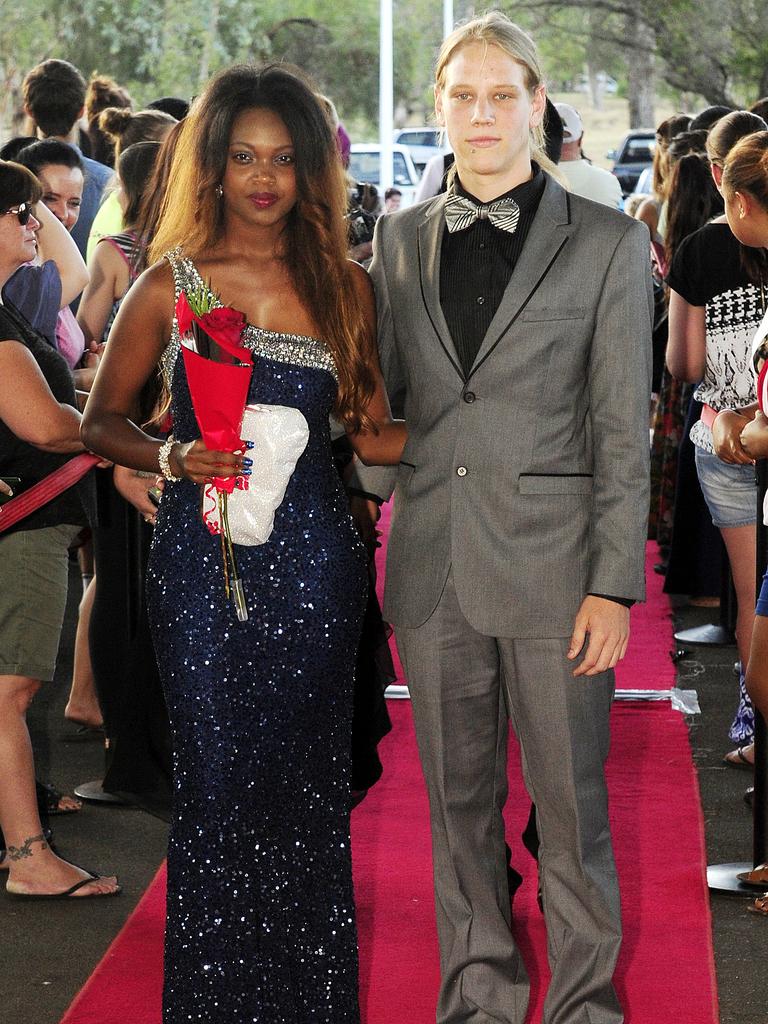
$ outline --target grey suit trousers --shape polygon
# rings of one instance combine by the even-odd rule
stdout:
[[[573,664],[567,660],[568,638],[515,640],[481,635],[468,623],[459,606],[451,573],[431,618],[417,628],[396,627],[397,641],[410,689],[419,750],[430,801],[437,920],[441,954],[441,987],[436,1018],[439,1024],[524,1024],[529,992],[528,977],[512,936],[502,813],[507,794],[506,759],[508,716],[520,741],[524,782],[537,807],[540,842],[540,869],[552,979],[545,1003],[544,1024],[619,1024],[624,1019],[611,982],[621,940],[619,895],[609,831],[604,766],[609,740],[608,719],[614,684],[612,672],[589,678],[572,676]]]

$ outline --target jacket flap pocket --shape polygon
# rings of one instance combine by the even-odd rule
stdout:
[[[589,474],[520,474],[519,479],[519,489],[521,494],[591,494],[593,487],[593,476]]]
[[[521,312],[519,320],[525,322],[557,321],[559,320],[582,319],[586,316],[587,311],[586,307],[580,306],[575,306],[571,307],[540,307],[538,308],[528,307]]]

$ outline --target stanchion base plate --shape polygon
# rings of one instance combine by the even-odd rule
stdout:
[[[703,626],[681,631],[674,634],[675,641],[685,645],[698,646],[735,646],[735,636],[733,632],[718,624],[709,624]]]
[[[738,874],[751,871],[753,867],[752,863],[742,862],[707,866],[707,880],[710,891],[726,895],[753,897],[759,893],[766,890],[765,884],[758,886],[748,884],[738,879]]]
[[[126,800],[115,794],[104,791],[101,780],[95,780],[80,785],[75,788],[74,793],[79,799],[96,802],[112,804],[126,804]]]

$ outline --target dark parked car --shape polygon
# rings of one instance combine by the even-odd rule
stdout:
[[[617,149],[608,153],[607,157],[615,162],[611,172],[619,179],[624,197],[630,194],[634,189],[641,172],[652,164],[655,145],[656,141],[654,129],[637,129],[631,131],[626,135]]]

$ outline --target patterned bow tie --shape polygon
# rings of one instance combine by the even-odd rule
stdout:
[[[444,206],[446,225],[450,233],[464,230],[480,219],[487,219],[496,227],[512,234],[516,230],[520,216],[520,208],[514,199],[507,197],[492,202],[488,204],[478,205],[471,200],[455,193],[450,193],[447,198]]]

